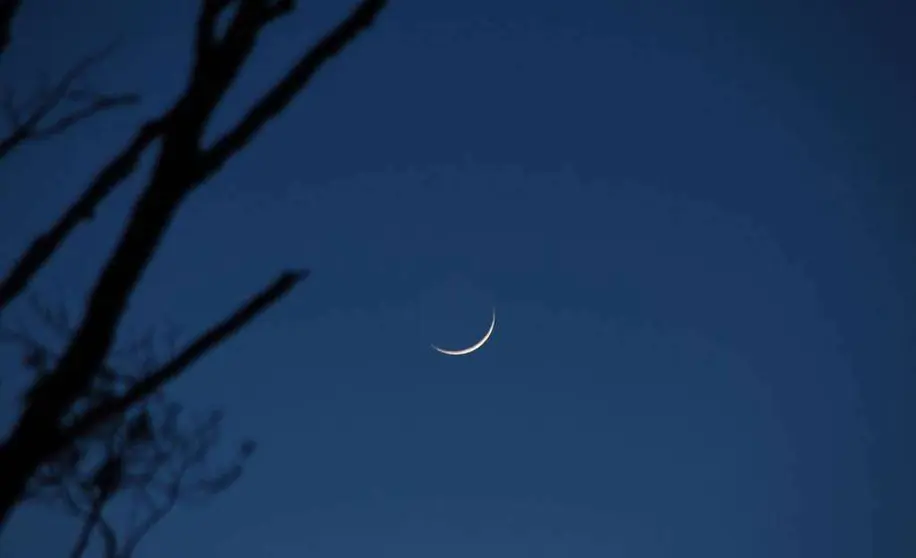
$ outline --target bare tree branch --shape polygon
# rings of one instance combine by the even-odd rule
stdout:
[[[77,124],[106,110],[118,107],[133,105],[139,103],[140,99],[139,95],[133,94],[109,95],[95,94],[89,103],[81,108],[61,117],[47,126],[36,128],[30,137],[34,139],[46,139],[61,134]]]
[[[139,104],[140,96],[133,94],[107,95],[102,94],[96,94],[92,100],[84,106],[70,112],[45,125],[40,124],[47,117],[48,113],[34,113],[23,122],[20,116],[10,120],[16,127],[4,138],[0,140],[0,159],[4,158],[21,145],[27,141],[43,140],[60,135],[82,122],[90,118],[112,109]]]
[[[16,15],[22,4],[22,0],[0,0],[0,56],[2,56],[8,48],[11,41],[11,28]]]
[[[98,525],[100,535],[103,541],[104,555],[105,558],[119,558],[117,536],[115,531],[103,515],[100,515]]]
[[[154,256],[177,211],[190,194],[232,157],[250,143],[266,122],[284,109],[322,64],[351,42],[376,19],[377,14],[387,5],[386,0],[363,0],[347,19],[301,58],[290,72],[259,101],[237,127],[206,152],[200,145],[213,112],[231,87],[255,45],[258,36],[270,22],[290,12],[295,4],[289,0],[235,0],[236,7],[225,33],[217,38],[216,21],[226,2],[206,0],[199,20],[196,57],[186,90],[174,105],[137,137],[132,147],[105,169],[113,179],[95,182],[103,196],[133,169],[140,154],[154,138],[162,142],[149,182],[135,203],[121,237],[91,291],[81,321],[52,370],[31,390],[29,401],[7,439],[0,446],[0,527],[27,489],[30,480],[43,465],[87,432],[114,416],[118,416],[180,374],[202,356],[288,292],[303,277],[302,273],[289,272],[225,321],[205,333],[168,364],[131,387],[124,395],[98,404],[71,423],[68,419],[77,403],[86,397],[105,365],[130,297]],[[74,213],[67,225],[58,222],[53,229],[63,233],[46,239],[44,246],[30,248],[31,261],[19,260],[13,273],[20,271],[15,280],[0,284],[0,309],[20,292],[75,225],[96,206],[98,196]]]
[[[386,4],[388,0],[363,0],[351,13],[304,55],[282,79],[248,111],[239,123],[222,137],[204,154],[202,171],[206,176],[214,173],[230,158],[251,140],[265,124],[281,113],[289,104],[307,85],[321,67],[340,52],[358,35],[372,24]]]
[[[212,413],[205,421],[194,423],[178,420],[182,408],[166,399],[161,390],[127,412],[112,415],[103,426],[77,438],[77,443],[44,466],[30,483],[29,497],[53,506],[61,506],[81,523],[80,531],[70,553],[70,558],[82,558],[87,555],[93,535],[99,536],[103,558],[130,558],[149,532],[177,506],[203,497],[208,499],[229,488],[242,472],[242,466],[253,450],[253,442],[245,442],[240,446],[238,456],[214,471],[209,464],[219,444],[221,413]],[[95,383],[87,401],[104,401],[114,392],[124,393],[152,370],[159,368],[160,359],[150,355],[161,347],[146,333],[134,341],[124,341],[124,370],[110,370]],[[35,299],[31,305],[37,326],[65,339],[72,328],[64,309]],[[40,341],[37,330],[20,329],[4,337],[27,355],[40,346],[52,361],[56,350]],[[167,332],[163,339],[170,354],[176,354]],[[44,374],[45,366],[29,367],[33,374]],[[106,509],[119,519],[115,525],[106,516]]]
[[[308,271],[286,272],[232,314],[199,336],[180,353],[160,368],[135,384],[122,397],[104,401],[75,420],[63,433],[64,438],[75,439],[84,435],[98,425],[128,409],[157,391],[167,383],[180,375],[204,355],[249,324],[252,320],[291,291],[296,284],[308,276]]]
[[[6,136],[0,140],[0,161],[27,141],[37,141],[60,135],[82,122],[92,117],[117,108],[136,105],[141,100],[138,94],[105,94],[77,88],[77,82],[86,76],[89,71],[110,56],[116,48],[116,43],[84,58],[77,63],[52,87],[46,87],[36,93],[30,104],[34,106],[17,107],[13,92],[9,90],[5,91],[3,100],[4,112],[10,130]],[[60,116],[51,120],[52,114],[68,102],[81,104]]]
[[[130,558],[149,532],[179,504],[201,495],[212,497],[229,488],[240,475],[243,462],[251,455],[251,443],[242,444],[238,458],[232,464],[215,474],[207,472],[207,462],[218,445],[220,414],[215,413],[206,421],[191,428],[179,427],[175,412],[167,411],[157,426],[151,426],[143,437],[131,439],[129,423],[107,441],[120,441],[120,450],[117,445],[109,446],[107,457],[92,476],[93,482],[88,484],[75,477],[60,480],[60,501],[71,514],[83,520],[83,528],[71,553],[71,558],[81,558],[88,546],[91,534],[95,531],[102,539],[105,558]],[[118,494],[131,497],[131,511],[143,514],[141,521],[122,521],[120,530],[106,517],[104,508],[119,504],[127,504],[127,500],[116,501]],[[115,490],[109,493],[99,490],[97,481],[107,464],[123,459],[123,473]],[[119,508],[118,517],[125,518],[124,508]]]
[[[99,492],[93,499],[92,505],[89,513],[85,519],[76,543],[71,551],[70,558],[82,558],[87,550],[93,530],[95,530],[101,518],[102,510],[112,494],[104,492]]]
[[[41,269],[63,242],[81,222],[92,219],[95,210],[114,190],[117,186],[133,173],[142,155],[152,142],[158,138],[164,128],[164,121],[154,120],[145,124],[129,144],[97,174],[93,181],[81,195],[46,232],[38,236],[21,256],[0,283],[0,313],[22,292],[37,272]]]
[[[203,0],[197,22],[195,49],[198,58],[209,55],[212,51],[217,41],[216,32],[216,25],[219,18],[222,14],[235,0]]]

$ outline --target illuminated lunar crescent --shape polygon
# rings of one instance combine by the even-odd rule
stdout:
[[[488,341],[494,330],[496,321],[495,308],[493,308],[492,320],[488,330],[484,336],[477,342],[468,348],[457,350],[449,350],[440,348],[435,345],[431,345],[433,349],[445,355],[456,356],[467,355],[479,349]]]

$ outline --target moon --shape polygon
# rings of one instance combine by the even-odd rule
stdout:
[[[479,341],[467,348],[458,350],[449,350],[440,348],[435,345],[431,345],[432,348],[440,353],[451,356],[460,356],[469,354],[474,352],[483,346],[490,338],[495,328],[496,320],[495,307],[493,310],[491,323],[487,332]]]

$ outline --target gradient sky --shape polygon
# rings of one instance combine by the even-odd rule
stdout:
[[[174,321],[189,335],[221,316],[285,267],[310,267],[314,275],[284,302],[193,370],[172,392],[195,409],[225,408],[230,435],[256,437],[260,449],[242,481],[208,507],[176,512],[152,534],[135,558],[175,556],[356,558],[363,557],[831,558],[916,555],[916,455],[912,431],[916,377],[916,222],[916,68],[901,53],[915,51],[913,2],[669,1],[396,0],[374,29],[320,75],[313,87],[184,207],[131,306],[126,331]],[[27,81],[42,67],[52,73],[117,36],[125,37],[124,49],[97,74],[96,84],[145,92],[143,107],[106,116],[51,144],[26,148],[0,167],[0,261],[4,265],[69,202],[136,124],[174,99],[186,76],[195,2],[160,0],[156,2],[29,0],[3,74]],[[223,127],[324,28],[347,10],[343,2],[311,1],[268,33],[217,123]],[[35,286],[76,306],[110,248],[141,182],[136,178],[104,206],[96,222],[76,235]],[[23,512],[5,534],[3,557],[55,556],[72,543],[73,527],[38,512]],[[491,342],[469,358],[444,358],[428,346],[470,343],[485,330],[493,306],[499,321]]]

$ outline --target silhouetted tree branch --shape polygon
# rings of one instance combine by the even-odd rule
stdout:
[[[70,426],[66,427],[62,433],[64,439],[76,439],[110,417],[124,412],[133,405],[143,400],[160,389],[170,381],[179,376],[201,357],[239,331],[258,315],[283,297],[300,281],[308,276],[309,271],[285,272],[275,281],[228,317],[202,334],[171,360],[136,383],[120,397],[105,400],[72,421]]]
[[[386,3],[386,0],[364,0],[351,14],[320,40],[316,45],[306,52],[284,77],[272,89],[253,105],[237,125],[218,140],[205,154],[203,162],[203,173],[213,173],[253,138],[267,122],[279,115],[308,83],[323,64],[336,55],[345,47],[362,31],[370,26]]]
[[[133,173],[144,152],[159,136],[164,126],[162,120],[152,120],[143,125],[128,145],[99,172],[77,200],[67,208],[57,221],[45,232],[39,235],[13,265],[11,269],[0,283],[0,314],[18,296],[22,293],[30,281],[81,222],[91,220],[96,209],[119,184]]]
[[[0,0],[0,59],[6,51],[11,41],[11,34],[12,24],[22,4],[22,0]]]
[[[22,104],[16,102],[16,93],[9,85],[2,91],[0,100],[8,131],[0,141],[0,161],[27,141],[37,141],[60,135],[86,120],[107,111],[122,107],[136,105],[141,98],[135,94],[110,94],[97,92],[80,86],[80,82],[92,68],[106,59],[114,49],[114,44],[79,61],[53,85],[45,84]]]
[[[144,398],[144,402],[123,413],[110,415],[107,421],[94,426],[44,464],[31,479],[25,498],[61,508],[81,522],[81,529],[70,554],[71,558],[82,558],[88,550],[93,533],[101,538],[104,558],[129,558],[145,536],[179,503],[210,498],[229,488],[240,475],[245,462],[255,449],[252,441],[242,442],[234,459],[214,469],[213,456],[220,443],[222,414],[213,412],[205,421],[194,421],[159,390]],[[110,363],[98,374],[91,390],[80,402],[80,407],[91,408],[119,393],[126,393],[154,370],[167,367],[158,356],[156,336],[147,333],[117,352],[122,371]],[[47,373],[47,363],[54,361],[53,347],[26,330],[4,327],[0,333],[0,341],[13,345],[22,351],[26,371],[38,377]],[[38,324],[62,341],[72,329],[65,306],[52,307],[33,299],[31,307]],[[105,514],[105,508],[113,508],[119,521],[113,522]],[[175,339],[166,339],[169,352],[174,352]]]
[[[105,558],[129,558],[149,532],[179,504],[209,499],[229,488],[240,477],[245,462],[254,451],[252,442],[242,442],[237,454],[228,464],[217,467],[216,472],[211,472],[214,450],[219,446],[221,415],[213,412],[205,421],[196,424],[180,421],[181,409],[178,405],[164,404],[156,411],[148,409],[143,413],[134,415],[133,421],[119,431],[121,452],[109,450],[86,482],[69,482],[60,485],[58,499],[69,513],[82,520],[83,527],[71,554],[75,558],[84,555],[93,531],[99,535],[103,544]],[[149,426],[143,439],[131,439],[131,426],[138,424],[140,418]],[[104,490],[108,475],[115,477],[117,490],[108,492]],[[113,508],[111,518],[105,514],[105,508]],[[119,517],[121,521],[113,522],[112,517]]]
[[[253,48],[255,39],[262,27],[293,8],[294,2],[283,0],[270,4],[261,0],[204,0],[198,20],[195,60],[191,81],[184,94],[172,108],[161,116],[148,122],[135,137],[134,141],[104,168],[85,192],[50,229],[36,239],[0,284],[0,312],[21,293],[28,283],[81,221],[90,219],[96,207],[125,179],[132,174],[141,155],[162,134],[168,123],[188,119],[177,130],[173,128],[172,137],[185,137],[194,145],[187,149],[197,148],[204,128],[217,104],[225,94]],[[249,110],[239,124],[203,153],[198,150],[194,157],[197,166],[186,180],[199,184],[214,173],[249,142],[266,123],[276,117],[308,83],[320,67],[337,54],[361,32],[370,26],[386,4],[388,0],[363,0],[346,18],[303,55],[283,79]],[[215,35],[216,22],[221,13],[235,3],[241,3],[224,37],[218,40]],[[192,187],[174,190],[186,194]]]
[[[105,365],[129,299],[155,254],[178,209],[191,193],[252,141],[267,122],[278,116],[310,81],[318,69],[370,26],[388,2],[384,0],[362,0],[343,21],[303,54],[293,68],[245,114],[239,124],[206,149],[201,143],[214,111],[230,89],[266,26],[295,9],[293,0],[202,0],[196,31],[194,65],[186,87],[173,106],[141,128],[131,144],[102,169],[84,193],[53,226],[30,246],[0,285],[0,312],[23,291],[78,223],[90,217],[99,203],[133,171],[139,158],[155,140],[160,146],[148,181],[134,205],[125,228],[88,297],[81,321],[74,329],[61,354],[29,391],[25,406],[8,438],[0,446],[0,529],[11,511],[26,495],[32,478],[44,467],[97,430],[125,416],[196,361],[288,293],[307,274],[289,271],[223,322],[212,328],[167,364],[121,392],[94,402],[86,411],[75,412],[107,370]],[[216,22],[228,9],[233,7],[225,33],[218,34]]]

